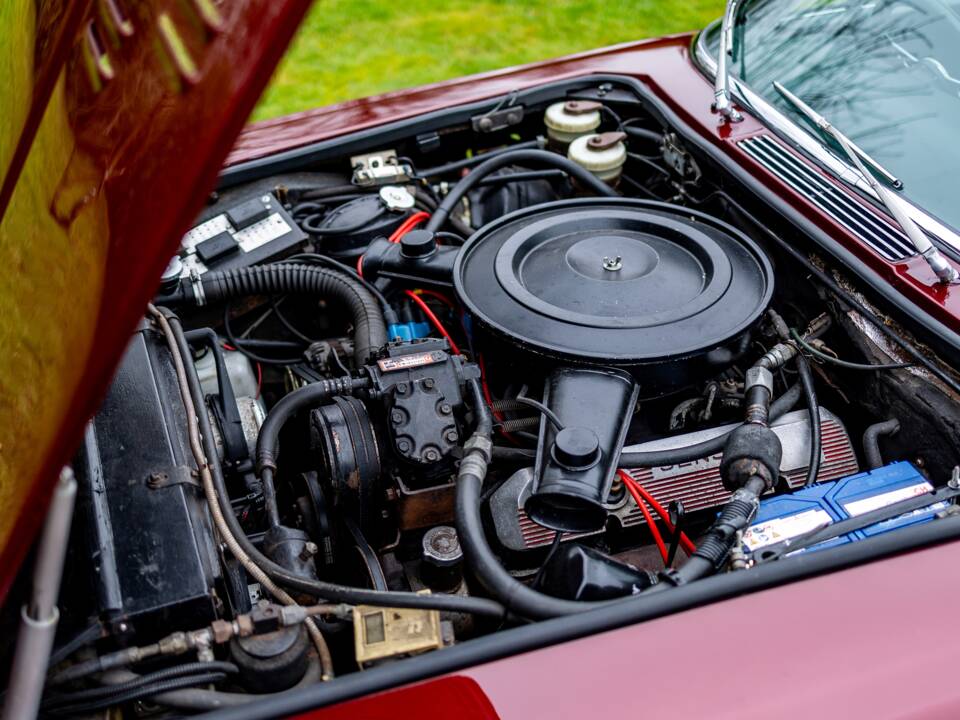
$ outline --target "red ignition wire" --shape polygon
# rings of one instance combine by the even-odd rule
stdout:
[[[419,288],[415,290],[417,294],[434,298],[442,302],[452,310],[456,310],[456,307],[453,301],[446,295],[436,290]]]
[[[630,479],[623,470],[618,470],[618,474],[624,482],[625,486],[630,493],[645,519],[652,536],[657,546],[665,565],[667,561],[668,553],[666,546],[658,528],[650,512],[647,508],[639,492],[639,486]]]
[[[400,226],[389,236],[388,240],[393,243],[398,243],[403,236],[419,224],[429,218],[431,214],[420,211],[412,215],[402,222]],[[356,269],[359,276],[363,277],[362,271],[363,254],[357,259]]]
[[[458,347],[439,319],[420,296],[410,290],[404,290],[405,294],[418,305],[420,309],[437,330],[448,342],[452,352],[456,355],[460,355],[461,353]]]
[[[393,243],[399,242],[402,237],[416,226],[430,217],[429,213],[420,211],[414,214],[408,218],[389,236],[388,240]]]
[[[675,529],[669,518],[669,514],[657,500],[638,482],[623,470],[619,470],[618,473],[627,485],[632,485],[655,511],[663,521],[671,534],[675,532]],[[689,556],[696,550],[696,546],[685,533],[681,532],[680,537],[680,544]]]

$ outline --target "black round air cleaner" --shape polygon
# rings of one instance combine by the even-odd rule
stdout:
[[[602,528],[607,514],[604,506],[638,393],[655,396],[720,372],[747,348],[750,330],[767,306],[774,286],[770,262],[749,238],[717,219],[689,209],[661,203],[628,199],[596,198],[556,202],[515,212],[480,229],[463,247],[454,266],[454,284],[460,300],[470,310],[478,330],[539,360],[549,370],[542,396],[563,425],[542,421],[536,466],[536,484],[524,507],[528,515],[539,524],[559,531],[583,532]]]
[[[521,348],[559,361],[631,367],[671,363],[671,372],[637,375],[648,391],[652,382],[675,386],[696,379],[689,374],[697,364],[714,373],[741,351],[740,341],[764,310],[774,289],[771,265],[753,241],[721,221],[692,210],[662,203],[628,199],[591,198],[551,203],[513,213],[480,229],[464,246],[454,268],[457,295],[483,328]]]

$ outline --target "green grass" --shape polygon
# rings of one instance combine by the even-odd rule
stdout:
[[[632,40],[697,29],[722,14],[722,0],[532,0],[511,2],[507,0],[406,0],[317,0],[307,17],[254,114],[254,121],[341,101]]]

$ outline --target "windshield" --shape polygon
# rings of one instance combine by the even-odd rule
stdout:
[[[960,228],[960,204],[956,187],[956,174],[960,164],[960,38],[960,2],[950,4],[934,0],[852,3],[821,1],[758,0],[744,5],[735,35],[732,73],[796,123],[817,133],[771,85],[776,79],[811,106],[904,183],[904,194],[914,203],[953,226]],[[715,54],[719,35],[715,30],[707,42]]]

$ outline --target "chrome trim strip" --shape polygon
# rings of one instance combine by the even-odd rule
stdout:
[[[847,162],[839,158],[818,140],[788,118],[732,74],[728,77],[732,94],[742,105],[764,123],[782,139],[796,147],[846,184],[854,187],[877,204],[877,210],[889,215],[872,189]],[[941,242],[955,253],[960,253],[960,234],[902,196],[898,195],[904,209],[910,218],[934,240]],[[697,64],[709,79],[715,79],[716,61],[706,49],[706,34],[716,25],[716,21],[699,33],[693,44],[693,56]]]
[[[810,202],[860,238],[888,260],[897,261],[917,254],[908,238],[896,228],[885,223],[842,190],[817,175],[798,158],[790,153],[769,135],[762,135],[738,141],[737,145],[753,159],[779,177]]]

